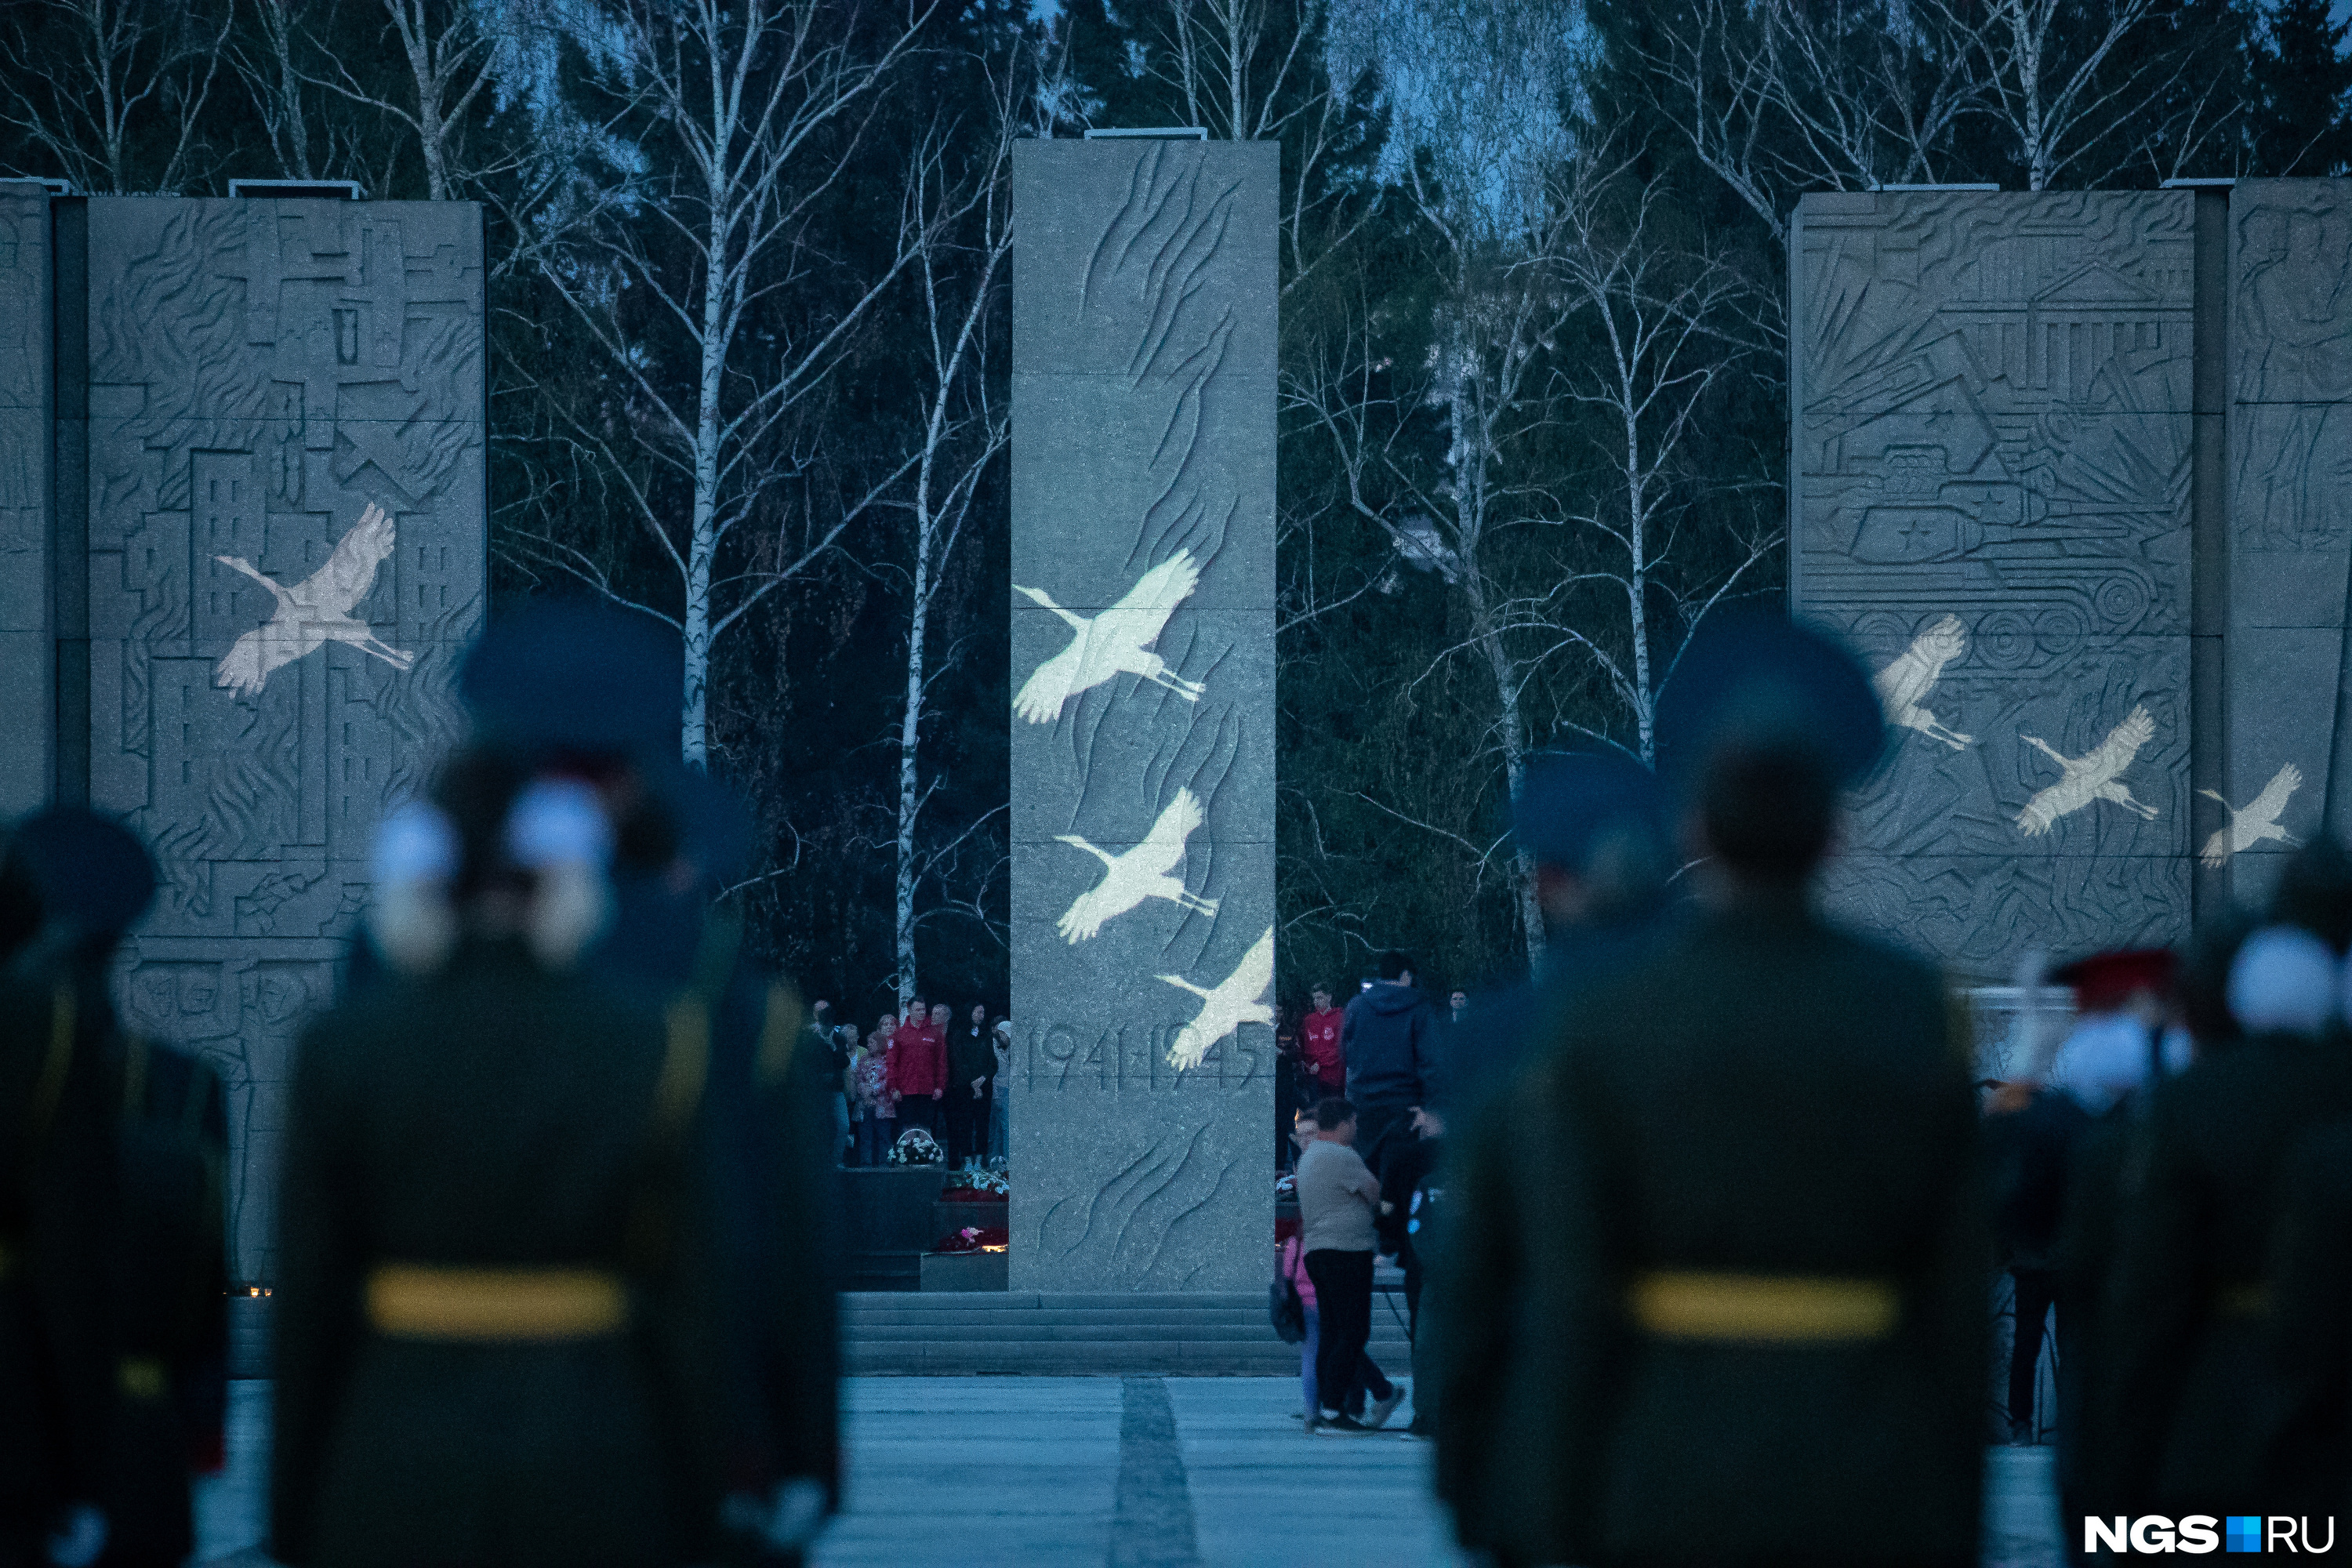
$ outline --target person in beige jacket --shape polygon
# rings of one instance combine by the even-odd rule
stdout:
[[[1366,1352],[1371,1323],[1371,1291],[1380,1183],[1351,1146],[1357,1129],[1356,1109],[1342,1098],[1320,1100],[1315,1113],[1317,1133],[1299,1159],[1296,1178],[1306,1269],[1314,1285],[1319,1317],[1316,1383],[1319,1408],[1306,1424],[1308,1433],[1348,1433],[1377,1429],[1385,1424],[1402,1397]],[[1371,1401],[1361,1422],[1345,1414],[1360,1391]]]

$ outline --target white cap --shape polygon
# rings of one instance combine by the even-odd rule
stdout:
[[[379,886],[451,879],[457,872],[461,853],[458,836],[446,816],[435,806],[413,800],[395,808],[381,820],[371,848],[370,866],[372,880]]]
[[[604,868],[612,855],[613,832],[595,791],[585,784],[572,779],[546,778],[535,780],[521,792],[509,812],[505,834],[506,851],[517,865],[535,871],[566,864]]]
[[[2342,983],[2337,962],[2328,946],[2315,934],[2295,926],[2275,925],[2257,931],[2246,940],[2232,962],[2226,988],[2230,1012],[2249,1034],[2284,1033],[2305,1036],[2319,1036],[2336,1016]]]

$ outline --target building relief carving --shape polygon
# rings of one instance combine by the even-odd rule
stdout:
[[[382,810],[415,794],[458,727],[451,677],[485,607],[483,287],[479,210],[467,204],[89,199],[89,224],[90,791],[93,805],[123,814],[154,847],[163,884],[153,910],[128,945],[121,988],[133,1026],[199,1048],[223,1070],[233,1097],[235,1265],[240,1279],[269,1278],[270,1181],[289,1053],[301,1027],[331,997],[347,939],[368,899],[366,853]]]

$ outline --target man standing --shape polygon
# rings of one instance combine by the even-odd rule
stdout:
[[[1522,1337],[1483,1476],[1445,1461],[1443,1450],[1466,1437],[1451,1394],[1438,1406],[1442,1475],[1465,1533],[1505,1561],[1675,1563],[1840,1562],[1958,1568],[1978,1562],[1989,1243],[1975,1181],[1977,1116],[1967,1051],[1932,968],[1823,921],[1811,909],[1812,879],[1833,834],[1840,789],[1875,765],[1885,726],[1865,671],[1831,640],[1772,616],[1715,615],[1696,634],[1659,705],[1661,767],[1698,868],[1702,909],[1583,997],[1515,1089],[1521,1131],[1499,1160],[1464,1167],[1449,1203],[1448,1373],[1480,1337]],[[1692,1477],[1706,1477],[1706,1506],[1691,1507]]]
[[[943,1134],[941,1110],[947,1079],[943,1026],[935,1026],[921,997],[913,998],[894,1037],[889,1060],[888,1081],[894,1100],[898,1102],[900,1135],[912,1127],[921,1127],[937,1138]]]
[[[831,1125],[832,1138],[826,1165],[842,1165],[849,1135],[849,1117],[845,1089],[845,1074],[849,1066],[849,1053],[841,1043],[833,1023],[829,1000],[819,999],[811,1004],[803,1050],[811,1064],[822,1064],[822,1098]]]
[[[1368,1160],[1376,1160],[1382,1141],[1391,1128],[1433,1100],[1438,1030],[1433,1007],[1416,987],[1411,962],[1402,952],[1390,952],[1380,958],[1380,981],[1349,1003],[1343,1019],[1339,1042],[1346,1067],[1347,1099],[1356,1107],[1360,1123],[1356,1149]]]
[[[1367,1354],[1371,1321],[1371,1292],[1376,1231],[1373,1214],[1381,1184],[1350,1145],[1358,1131],[1356,1110],[1345,1099],[1328,1098],[1317,1105],[1314,1139],[1301,1156],[1296,1179],[1306,1268],[1314,1286],[1319,1317],[1316,1382],[1319,1409],[1307,1425],[1309,1432],[1360,1432],[1382,1426],[1402,1397]],[[1361,1423],[1344,1414],[1360,1392],[1373,1401]]]
[[[1301,1049],[1307,1076],[1310,1105],[1320,1098],[1341,1094],[1346,1085],[1346,1066],[1339,1041],[1345,1015],[1334,1005],[1332,991],[1328,984],[1316,985],[1311,993],[1312,1009],[1300,1026]]]
[[[1445,1126],[1440,1114],[1423,1110],[1412,1121],[1412,1138],[1392,1141],[1380,1173],[1381,1189],[1376,1220],[1381,1253],[1395,1257],[1403,1273],[1415,1400],[1413,1419],[1409,1429],[1416,1436],[1433,1436],[1432,1397],[1439,1380],[1424,1377],[1424,1343],[1419,1333],[1428,1252],[1432,1246],[1444,1191],[1440,1173]]]
[[[997,1064],[984,1005],[975,1005],[966,1024],[956,1028],[948,1049],[948,1073],[945,1105],[949,1110],[946,1154],[951,1166],[979,1167],[986,1152],[991,1096]]]

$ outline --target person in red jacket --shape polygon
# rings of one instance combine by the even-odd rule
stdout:
[[[1345,1063],[1340,1045],[1340,1032],[1345,1012],[1334,1006],[1331,990],[1328,984],[1318,984],[1310,994],[1313,1009],[1301,1025],[1302,1051],[1311,1082],[1311,1098],[1340,1095],[1345,1082]]]
[[[894,1039],[888,1071],[888,1083],[898,1106],[900,1133],[909,1127],[921,1126],[938,1138],[941,1132],[940,1115],[946,1083],[945,1030],[941,1021],[933,1021],[919,996],[911,1001]]]

